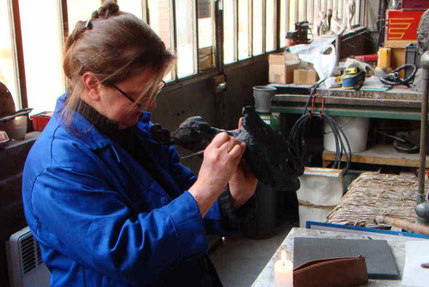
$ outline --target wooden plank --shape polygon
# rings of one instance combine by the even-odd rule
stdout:
[[[374,164],[385,165],[398,166],[415,167],[419,167],[419,153],[413,154],[400,153],[394,149],[393,145],[377,145],[362,152],[352,154],[351,162],[359,163]],[[335,153],[325,150],[322,155],[323,161],[335,161]],[[426,168],[429,168],[429,158],[427,155],[426,160]],[[343,156],[342,161],[346,161],[345,155]]]
[[[392,40],[387,40],[384,45],[384,47],[389,48],[404,48],[411,43],[416,43],[416,41],[410,41]]]

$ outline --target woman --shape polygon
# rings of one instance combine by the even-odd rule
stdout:
[[[217,135],[206,149],[198,178],[180,164],[178,155],[174,148],[157,143],[151,136],[150,114],[142,111],[155,107],[155,97],[163,85],[162,79],[171,65],[173,58],[157,35],[145,24],[133,15],[119,11],[119,7],[114,2],[108,2],[98,9],[87,22],[79,22],[65,44],[64,70],[68,81],[68,92],[59,98],[53,117],[34,145],[27,159],[23,176],[23,199],[26,218],[33,234],[40,244],[43,259],[51,272],[51,286],[222,286],[207,253],[206,237],[207,233],[228,234],[237,226],[236,211],[253,195],[257,180],[239,164],[246,145],[223,133]],[[227,184],[230,191],[223,192]]]

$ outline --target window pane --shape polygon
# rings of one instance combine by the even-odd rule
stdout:
[[[283,47],[285,46],[286,28],[287,23],[286,10],[286,0],[281,0],[280,5],[280,46]]]
[[[69,31],[72,32],[75,26],[78,21],[85,21],[90,19],[92,13],[96,10],[101,6],[101,0],[68,0],[67,3],[68,20],[69,26]]]
[[[43,17],[38,17],[37,21],[34,21],[34,11],[40,11],[40,3],[37,1],[20,1],[20,10],[25,68],[26,77],[27,93],[29,107],[34,109],[34,113],[45,111],[52,111],[55,106],[56,100],[65,90],[65,84],[62,69],[62,37],[59,12],[58,0],[48,0],[43,2]],[[40,31],[43,31],[43,40],[41,41]]]
[[[213,0],[198,0],[198,33],[199,41],[198,45],[199,57],[199,69],[202,71],[214,67],[214,11]]]
[[[151,27],[159,36],[164,42],[168,50],[173,51],[174,47],[173,47],[171,35],[171,28],[172,26],[171,21],[171,17],[172,10],[170,6],[170,0],[149,0],[148,4],[149,12],[149,23]],[[172,80],[172,74],[170,73],[163,79],[166,81]]]
[[[176,23],[177,31],[176,29],[177,39],[177,53],[178,77],[180,78],[191,75],[196,73],[195,68],[195,53],[194,49],[195,45],[194,40],[194,34],[195,32],[193,23],[195,12],[194,14],[194,9],[193,0],[176,0]]]
[[[239,16],[239,60],[244,59],[249,57],[250,56],[249,45],[249,9],[248,0],[238,0],[239,2],[238,12]]]
[[[266,51],[271,51],[275,49],[275,27],[276,15],[274,10],[275,0],[266,0],[266,47]]]
[[[16,69],[14,61],[14,57],[11,38],[12,39],[10,22],[11,20],[9,18],[7,1],[0,1],[0,80],[8,89],[11,93],[14,100],[16,109],[22,109],[21,105],[18,100],[18,84],[15,73]]]
[[[121,11],[128,12],[133,14],[139,18],[139,19],[143,19],[142,16],[143,11],[142,2],[141,0],[117,0],[117,4],[119,5]]]
[[[236,47],[235,38],[236,24],[235,26],[236,20],[234,10],[234,6],[236,1],[232,0],[224,0],[223,6],[224,26],[224,63],[227,64],[236,61],[236,57],[235,53]]]
[[[253,55],[258,55],[263,53],[263,41],[266,39],[263,39],[263,32],[262,34],[263,28],[263,9],[262,0],[253,0]]]

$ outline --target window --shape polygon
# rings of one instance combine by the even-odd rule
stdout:
[[[17,76],[14,58],[15,56],[13,47],[11,31],[11,24],[12,20],[9,16],[12,14],[8,12],[8,1],[0,1],[0,81],[8,88],[11,93],[14,100],[15,105],[16,109],[20,109],[21,105],[19,100]]]
[[[57,0],[44,1],[43,8],[43,17],[38,17],[38,21],[34,21],[34,12],[39,10],[40,3],[37,1],[20,1],[20,9],[23,49],[25,68],[28,106],[33,108],[33,113],[54,109],[56,103],[56,99],[65,91],[65,82],[62,70],[62,26],[59,22],[60,16],[60,11]]]
[[[207,70],[214,67],[214,15],[214,0],[198,0],[198,53],[199,71]]]
[[[249,17],[249,0],[237,0],[239,5],[238,6],[238,20],[239,18],[238,27],[239,30],[238,35],[238,56],[239,60],[245,59],[250,57],[251,52],[249,48],[249,33],[252,29],[249,29],[250,24]]]
[[[167,49],[174,53],[175,48],[173,43],[174,39],[172,31],[173,22],[171,21],[172,17],[172,6],[170,0],[149,0],[148,4],[149,6],[149,17],[148,22],[151,27],[165,43]],[[166,81],[171,81],[174,77],[173,75],[174,71],[168,74],[164,79]]]
[[[138,17],[139,19],[146,20],[144,16],[143,18],[143,8],[142,3],[144,3],[140,0],[117,0],[117,4],[119,5],[120,9],[120,10],[131,13]]]
[[[196,73],[197,69],[196,68],[197,65],[195,56],[196,56],[195,46],[196,40],[194,37],[196,29],[194,24],[196,19],[192,16],[195,15],[195,10],[194,1],[190,0],[175,0],[176,7],[175,14],[176,24],[177,44],[177,72],[178,78],[182,78]]]
[[[312,25],[312,30],[314,34],[322,11],[332,9],[335,17],[337,11],[340,18],[346,17],[344,9],[346,0],[224,0],[220,1],[210,0],[116,0],[122,11],[130,12],[147,22],[165,43],[167,48],[177,57],[175,66],[165,80],[174,81],[203,74],[209,74],[223,67],[216,67],[217,48],[223,49],[223,64],[230,64],[258,56],[285,46],[286,31],[294,30],[296,21],[308,20]],[[57,97],[65,91],[65,81],[62,69],[62,45],[65,34],[71,32],[78,20],[86,21],[104,0],[47,0],[43,2],[43,17],[39,17],[38,21],[34,21],[34,11],[40,11],[40,2],[28,0],[2,0],[0,4],[0,79],[10,90],[18,109],[30,107],[36,112],[53,110]],[[216,22],[218,13],[223,13],[223,43],[216,43]],[[363,18],[364,2],[356,0],[356,12],[353,23],[358,24]],[[214,8],[219,6],[219,12]],[[61,23],[62,19],[68,23]],[[68,31],[63,30],[68,26]]]
[[[85,21],[90,19],[92,12],[96,10],[100,7],[101,0],[67,0],[68,23],[69,31],[72,32],[75,26],[78,21]]]
[[[237,0],[224,0],[223,8],[224,40],[223,46],[224,48],[224,63],[227,64],[237,61],[237,48],[236,44],[237,38],[237,17],[233,17],[236,15],[236,8]]]
[[[266,0],[266,51],[268,52],[273,50],[276,49],[276,23],[277,19],[276,14],[277,9],[275,9],[275,6],[277,1],[273,0]]]
[[[253,0],[253,14],[252,12],[253,20],[252,26],[253,30],[252,38],[253,42],[253,55],[259,55],[263,53],[264,47],[264,38],[265,34],[264,32],[265,24],[264,20],[263,15],[265,11],[265,8],[263,4],[265,1],[261,0]]]

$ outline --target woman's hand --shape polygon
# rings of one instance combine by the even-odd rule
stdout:
[[[222,192],[231,178],[236,172],[237,168],[245,149],[245,144],[228,135],[228,134],[224,132],[218,134],[207,147],[204,152],[204,157],[197,180],[189,190],[197,202],[203,218],[212,205]]]
[[[232,200],[232,205],[234,209],[238,208],[244,204],[255,192],[258,181],[251,171],[247,164],[242,160],[241,161],[232,177],[229,182],[229,189],[231,194]],[[242,124],[242,117],[239,121],[238,127],[241,128]]]
[[[229,189],[231,194],[232,200],[232,205],[235,209],[240,207],[252,197],[256,189],[258,181],[256,177],[252,173],[250,169],[244,161],[241,161],[231,179],[229,182]]]

